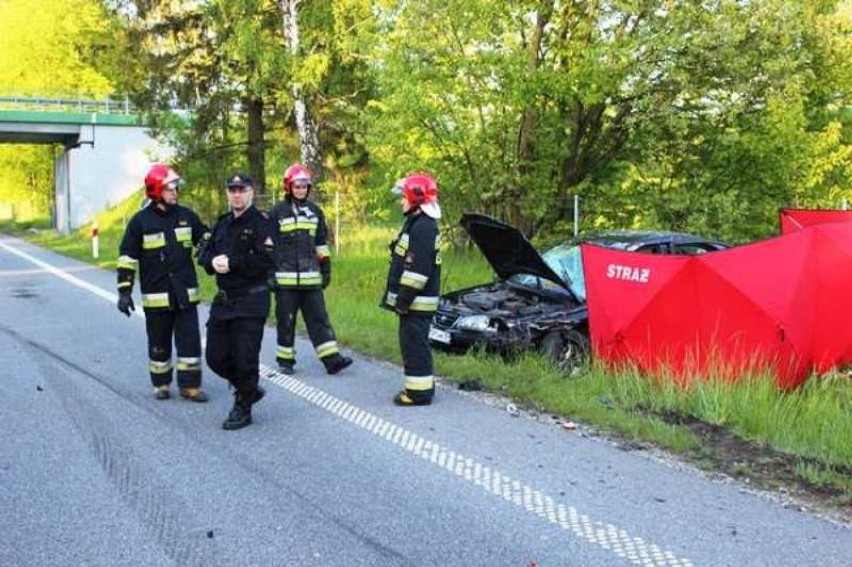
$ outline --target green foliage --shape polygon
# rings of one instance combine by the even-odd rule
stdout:
[[[24,96],[57,96],[99,98],[111,92],[112,86],[108,78],[94,70],[84,58],[93,40],[106,31],[104,12],[99,4],[90,0],[4,0],[0,5],[0,94]]]
[[[93,41],[106,31],[104,13],[98,3],[87,0],[4,0],[0,5],[0,96],[101,98],[113,90],[110,80],[93,69],[84,59]],[[55,149],[49,146],[9,145],[0,148],[0,220],[13,220],[18,223],[50,218],[53,194],[53,164]]]
[[[849,175],[842,163],[849,149],[818,109],[848,105],[849,74],[841,53],[848,55],[849,4],[835,12],[835,2],[793,3],[777,0],[755,3],[726,1],[708,4],[617,1],[605,3],[551,2],[497,3],[473,0],[428,1],[413,3],[378,2],[381,25],[366,28],[363,52],[375,69],[379,95],[370,101],[363,119],[374,164],[388,171],[388,179],[412,168],[436,170],[449,198],[448,213],[475,208],[501,216],[531,234],[560,227],[572,214],[572,194],[581,195],[584,227],[633,226],[693,230],[737,241],[766,235],[774,230],[777,207],[803,201],[828,207],[848,189]]]

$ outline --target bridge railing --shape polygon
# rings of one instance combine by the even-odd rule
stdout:
[[[99,113],[123,115],[132,115],[140,113],[128,99],[114,99],[110,98],[99,100],[63,98],[41,98],[10,96],[0,96],[0,110],[36,111],[41,112],[88,113]]]

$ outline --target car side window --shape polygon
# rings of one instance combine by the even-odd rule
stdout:
[[[648,254],[662,254],[666,253],[665,245],[659,244],[655,244],[651,245],[647,245],[639,247],[634,251]]]
[[[682,243],[673,245],[672,249],[672,253],[678,255],[699,255],[714,250],[715,248],[708,244],[704,243]]]

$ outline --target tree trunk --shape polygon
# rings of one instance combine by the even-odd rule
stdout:
[[[538,123],[538,112],[534,106],[535,100],[531,105],[524,110],[518,137],[517,150],[517,155],[519,159],[519,166],[522,171],[526,169],[526,165],[533,156],[532,137]],[[530,41],[527,68],[531,75],[535,73],[540,65],[541,52],[545,28],[549,22],[553,8],[553,0],[542,2],[541,8],[537,14],[535,27]]]
[[[535,132],[538,126],[539,114],[535,106],[536,101],[532,100],[523,113],[518,134],[516,153],[518,167],[517,171],[520,179],[528,172],[529,165],[535,158],[535,153],[533,140]],[[553,11],[553,0],[544,0],[541,4],[536,16],[536,23],[530,40],[527,65],[528,72],[532,75],[538,70],[541,62],[541,52],[545,28],[549,22]],[[518,186],[510,188],[509,223],[531,236],[533,229],[531,220],[527,218],[521,206],[520,195],[521,190]]]
[[[255,192],[262,205],[266,207],[265,153],[263,112],[264,105],[263,100],[257,97],[252,97],[245,100],[244,104],[247,112],[247,135],[248,141],[247,154],[249,166],[249,172],[253,179]]]
[[[297,82],[291,81],[291,91],[294,101],[294,110],[296,125],[299,133],[301,161],[311,169],[316,179],[322,176],[322,163],[317,126],[313,118],[301,87]],[[298,57],[300,46],[300,32],[297,15],[297,10],[300,0],[280,0],[283,22],[283,31],[290,53],[295,61]]]

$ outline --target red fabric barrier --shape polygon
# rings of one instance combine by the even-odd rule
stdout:
[[[592,345],[596,356],[610,362],[633,362],[646,371],[666,368],[681,378],[692,372],[720,374],[734,381],[745,369],[767,367],[774,369],[780,386],[788,388],[800,385],[812,369],[821,372],[852,361],[852,324],[846,323],[852,308],[852,222],[815,225],[787,235],[702,256],[658,256],[626,252],[589,245],[582,245]]]
[[[779,223],[780,233],[784,234],[797,231],[812,225],[833,222],[847,222],[852,221],[852,211],[844,210],[824,210],[784,208],[779,210]]]

